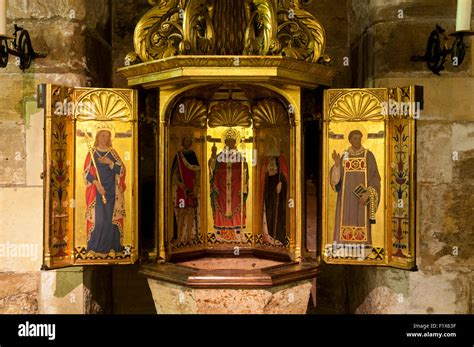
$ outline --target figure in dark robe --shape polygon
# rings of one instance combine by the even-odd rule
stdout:
[[[334,239],[335,242],[344,244],[357,244],[365,246],[370,251],[372,247],[372,225],[376,223],[375,216],[379,203],[381,180],[374,154],[361,145],[362,136],[362,132],[358,130],[350,131],[349,140],[352,146],[348,148],[342,157],[334,151],[332,155],[334,163],[330,170],[330,182],[332,187],[337,193],[337,201],[336,205]]]
[[[236,150],[237,132],[230,128],[225,134],[225,142],[226,148],[217,155],[217,147],[213,146],[213,151],[209,161],[210,179],[210,195],[216,239],[221,242],[245,242],[244,234],[246,227],[246,205],[248,194],[248,165],[244,156]]]
[[[279,246],[286,246],[287,243],[286,224],[287,194],[288,180],[288,169],[286,163],[285,156],[281,154],[279,155],[267,155],[264,160],[261,172],[261,186],[263,190],[262,194],[263,200],[262,204],[263,208],[263,242]]]
[[[87,251],[89,256],[95,256],[104,257],[108,255],[114,257],[122,253],[123,247],[124,220],[125,216],[124,198],[126,171],[125,166],[118,154],[112,146],[112,131],[106,127],[97,131],[94,146],[92,152],[95,160],[92,160],[91,151],[86,157],[84,168],[84,176],[86,183],[86,217]]]
[[[174,158],[172,165],[171,173],[175,218],[175,227],[173,231],[174,246],[181,246],[190,245],[197,242],[198,230],[199,232],[198,214],[199,202],[197,197],[198,191],[200,172],[200,166],[196,154],[191,148],[193,141],[193,135],[185,135],[182,139],[182,150],[178,151]]]

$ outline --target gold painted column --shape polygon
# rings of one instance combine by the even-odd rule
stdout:
[[[292,87],[288,92],[291,96],[289,100],[294,112],[294,129],[292,133],[292,138],[295,150],[294,151],[294,157],[292,160],[294,169],[292,173],[294,178],[292,180],[295,184],[293,198],[295,201],[295,211],[294,230],[292,230],[292,243],[294,243],[294,252],[296,261],[300,261],[302,256],[303,224],[303,214],[304,210],[303,206],[304,198],[303,196],[304,192],[303,186],[304,182],[303,148],[302,135],[303,137],[302,128],[301,99],[301,87]]]
[[[280,88],[268,85],[264,86],[284,96],[289,104],[289,112],[294,118],[294,123],[291,128],[290,141],[290,147],[295,149],[292,152],[293,156],[290,160],[290,170],[291,184],[290,188],[292,203],[295,205],[290,214],[290,225],[294,226],[290,231],[290,254],[294,254],[294,261],[300,261],[302,256],[303,238],[303,224],[304,209],[303,204],[304,200],[303,195],[304,174],[303,153],[301,101],[301,97],[302,87],[286,85]]]
[[[158,249],[159,255],[158,259],[162,261],[166,260],[165,243],[165,198],[166,194],[165,187],[165,150],[166,112],[173,93],[173,89],[160,88],[159,93],[159,114],[158,116],[159,120],[158,143],[158,156],[156,172],[156,176],[158,211],[157,215],[158,231]]]

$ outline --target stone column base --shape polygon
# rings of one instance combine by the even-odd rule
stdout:
[[[170,283],[148,277],[149,286],[152,293],[157,313],[162,314],[305,314],[309,300],[312,284],[311,280],[305,280],[264,289],[198,289]]]

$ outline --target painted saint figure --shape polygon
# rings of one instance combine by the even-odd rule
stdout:
[[[105,256],[109,255],[113,257],[122,252],[123,246],[124,221],[125,215],[124,199],[126,170],[124,164],[116,151],[112,146],[113,129],[105,124],[96,128],[95,144],[86,157],[84,167],[84,176],[86,183],[86,218],[87,250],[89,255]]]
[[[175,216],[175,227],[173,233],[174,245],[190,245],[198,235],[198,209],[199,205],[198,198],[198,191],[200,172],[200,166],[196,154],[191,148],[193,141],[193,135],[185,135],[182,139],[182,150],[177,152],[172,163],[171,174]]]
[[[371,225],[375,224],[375,216],[379,203],[381,181],[375,157],[373,153],[362,146],[361,142],[363,134],[358,130],[354,130],[349,133],[348,139],[352,146],[346,150],[342,158],[335,150],[332,154],[334,164],[330,170],[330,180],[331,186],[337,193],[337,198],[335,220],[334,241],[338,243],[346,243],[363,245],[371,251],[372,245]]]
[[[228,129],[224,135],[225,149],[217,155],[217,147],[214,145],[212,149],[212,154],[209,161],[210,183],[210,193],[211,205],[213,214],[214,228],[217,240],[223,242],[241,242],[245,241],[243,234],[246,228],[246,205],[248,194],[248,165],[245,158],[237,151],[236,146],[238,135],[237,131],[233,129]]]
[[[260,180],[262,189],[263,225],[263,240],[264,242],[280,246],[286,246],[286,217],[287,199],[288,175],[288,170],[285,157],[283,153],[279,153],[276,149],[276,139],[271,136],[269,142],[273,142],[273,148],[269,149],[264,160],[261,172],[261,176]]]

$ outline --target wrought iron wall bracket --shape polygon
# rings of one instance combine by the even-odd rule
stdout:
[[[37,58],[45,58],[47,54],[34,51],[28,31],[20,27],[15,24],[13,37],[7,36],[0,36],[0,68],[5,68],[8,64],[10,54],[19,58],[18,66],[23,72],[30,67],[33,60]],[[8,44],[11,39],[13,41],[10,46]]]
[[[429,69],[435,74],[440,75],[440,72],[444,70],[448,55],[451,55],[451,61],[453,66],[457,67],[461,65],[465,57],[466,52],[469,47],[464,43],[464,37],[474,35],[474,31],[458,31],[448,35],[445,34],[445,30],[441,26],[437,25],[435,30],[432,31],[429,37],[425,54],[424,56],[415,56],[411,57],[411,61],[415,62],[424,61],[426,62]],[[448,44],[449,36],[453,36],[455,38],[453,43],[449,49]]]

